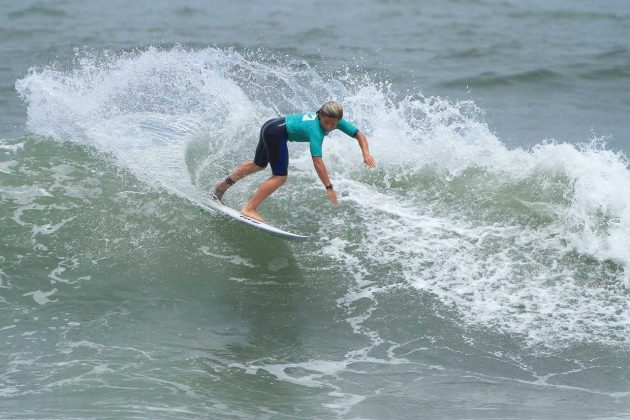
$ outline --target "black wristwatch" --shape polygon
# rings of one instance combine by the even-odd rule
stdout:
[[[327,191],[328,190],[332,190],[333,189],[333,185],[331,184],[325,187]]]

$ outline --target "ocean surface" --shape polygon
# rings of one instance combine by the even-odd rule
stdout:
[[[630,3],[626,1],[357,0],[333,3],[284,1],[4,1],[0,10],[0,418],[333,418],[356,419],[456,418],[630,418]],[[324,157],[341,206],[330,206],[304,144],[291,143],[289,181],[259,209],[274,225],[313,237],[306,244],[286,241],[197,208],[217,180],[238,163],[252,158],[262,122],[278,115],[315,110],[329,98],[344,103],[346,117],[367,134],[377,169],[364,167],[356,141],[336,131],[324,142]],[[225,202],[238,209],[269,172],[245,178],[226,193]]]

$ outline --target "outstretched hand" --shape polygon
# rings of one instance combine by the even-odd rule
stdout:
[[[369,154],[365,155],[364,156],[364,163],[371,168],[375,168],[376,166],[376,162],[374,158]]]
[[[338,207],[338,204],[335,190],[333,189],[328,189],[330,190],[326,190],[326,192],[333,206]]]

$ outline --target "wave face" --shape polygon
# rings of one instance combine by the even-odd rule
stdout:
[[[350,305],[358,299],[407,290],[425,292],[456,313],[462,325],[481,326],[520,337],[530,345],[561,346],[587,341],[611,345],[624,343],[630,332],[627,301],[630,296],[630,174],[627,156],[609,150],[595,138],[580,146],[548,141],[529,149],[508,149],[483,122],[483,113],[471,102],[451,102],[443,98],[395,93],[389,84],[346,72],[323,75],[303,61],[285,60],[263,50],[244,53],[214,48],[192,51],[177,47],[165,50],[154,48],[129,52],[79,53],[71,66],[35,68],[15,85],[28,107],[28,129],[36,134],[86,146],[144,183],[185,199],[200,200],[225,169],[253,156],[260,124],[267,118],[286,113],[314,110],[330,97],[343,102],[347,118],[367,133],[379,168],[373,171],[363,168],[356,142],[336,132],[325,143],[325,161],[341,195],[342,207],[336,212],[327,207],[304,145],[291,144],[290,182],[271,200],[266,210],[270,221],[319,237],[320,262],[329,267],[342,267],[346,277],[354,280],[343,301]],[[237,185],[227,198],[236,206],[243,203],[261,178],[254,177]]]

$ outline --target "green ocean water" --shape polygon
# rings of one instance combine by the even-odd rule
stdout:
[[[0,17],[0,320],[0,418],[622,418],[630,416],[629,297],[630,182],[626,87],[630,87],[628,34],[630,10],[624,2],[576,3],[454,1],[444,2],[345,2],[329,13],[318,6],[293,3],[88,3],[70,2],[8,2]],[[194,206],[229,168],[253,155],[261,122],[276,115],[314,110],[330,97],[343,102],[347,117],[367,134],[378,168],[364,168],[356,142],[337,132],[324,142],[324,158],[341,201],[337,210],[328,203],[304,145],[291,144],[289,181],[261,208],[264,217],[282,227],[314,237],[303,245],[272,237]],[[240,182],[226,194],[226,203],[239,208],[268,173],[259,173]]]

